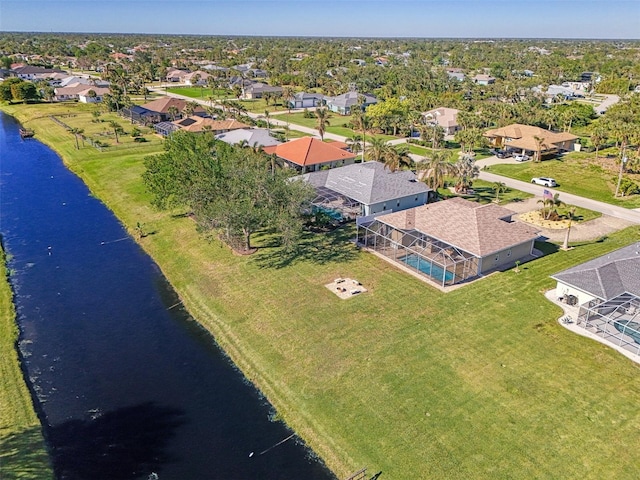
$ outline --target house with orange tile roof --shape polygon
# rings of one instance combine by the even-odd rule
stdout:
[[[507,126],[486,131],[483,135],[489,139],[493,147],[516,151],[519,151],[530,156],[535,155],[538,150],[538,142],[540,142],[540,147],[541,155],[560,152],[572,151],[578,137],[567,132],[554,132],[538,127],[520,124],[512,124]]]
[[[513,267],[516,261],[522,262],[534,258],[534,243],[538,236],[538,231],[530,226],[512,220],[513,211],[494,204],[481,204],[457,197],[375,217],[358,219],[358,243],[401,265],[416,274],[442,286],[453,285],[501,269]]]
[[[336,146],[331,143],[325,143],[318,139],[311,137],[303,137],[279,145],[264,148],[265,153],[269,154],[273,154],[285,161],[287,165],[297,170],[301,173],[305,173],[317,171],[323,168],[333,168],[350,164],[355,162],[356,155],[348,151],[344,148],[339,148],[343,145]]]

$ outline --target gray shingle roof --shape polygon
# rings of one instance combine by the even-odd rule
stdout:
[[[550,277],[604,300],[609,300],[625,292],[640,296],[640,241],[628,246],[561,272]]]
[[[379,162],[372,161],[363,163],[347,165],[342,167],[305,174],[302,178],[315,187],[324,187],[346,196],[365,205],[369,205],[428,192],[429,190],[424,183],[416,181],[416,177],[413,172],[404,170],[392,172]]]
[[[337,96],[332,99],[327,99],[328,103],[336,106],[345,108],[355,106],[358,102],[358,98],[360,95],[364,96],[365,100],[365,104],[373,104],[379,102],[374,96],[367,94],[362,94],[357,92],[351,91],[344,94]]]

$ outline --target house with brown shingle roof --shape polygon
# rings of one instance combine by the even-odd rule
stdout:
[[[442,127],[445,135],[454,135],[456,131],[460,129],[457,118],[459,110],[451,108],[441,107],[422,113],[425,123]]]
[[[182,118],[184,110],[188,102],[182,99],[167,97],[162,97],[143,105],[125,108],[121,110],[121,115],[133,121],[145,124],[153,124],[161,122],[173,121],[177,118]],[[200,116],[206,116],[205,108],[198,104],[194,109],[193,114]],[[171,113],[173,107],[177,108],[177,113],[173,119]]]
[[[561,132],[557,133],[538,127],[520,124],[512,124],[507,126],[486,131],[483,135],[489,139],[493,147],[519,151],[524,154],[533,155],[538,151],[538,138],[541,142],[540,148],[542,155],[552,153],[570,151],[574,149],[574,145],[578,137],[567,132]]]
[[[533,258],[534,241],[538,238],[538,230],[512,220],[512,211],[494,204],[481,204],[457,197],[446,200],[358,221],[358,240],[360,244],[377,252],[422,276],[443,286],[458,283],[500,269],[514,266],[515,262]]]
[[[312,137],[303,137],[275,146],[263,148],[266,154],[274,154],[285,161],[288,166],[295,168],[301,173],[313,172],[325,168],[333,168],[354,163],[356,155],[339,146],[334,146],[333,142],[328,144]]]
[[[249,128],[249,125],[244,124],[234,119],[222,120],[216,120],[211,118],[195,116],[191,116],[171,122],[160,122],[155,127],[156,132],[161,135],[166,136],[175,131],[179,130],[196,133],[201,133],[207,131],[211,132],[216,135],[234,130]]]

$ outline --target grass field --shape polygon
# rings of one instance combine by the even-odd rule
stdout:
[[[40,480],[53,478],[39,420],[35,414],[31,398],[23,377],[15,347],[18,335],[15,319],[15,311],[12,301],[12,292],[7,279],[7,272],[4,253],[0,246],[0,476],[3,480],[24,479]]]
[[[332,113],[329,119],[329,125],[326,129],[327,132],[346,137],[352,137],[356,133],[352,129],[347,127],[351,119],[349,116],[343,116]],[[315,117],[306,119],[303,112],[296,112],[294,113],[289,113],[273,116],[279,120],[287,121],[293,124],[315,129],[317,125],[317,121]],[[391,135],[376,134],[375,137],[383,138],[388,141],[397,138]],[[367,134],[367,138],[371,138],[372,135]]]
[[[167,92],[185,96],[196,99],[207,100],[209,96],[213,96],[216,100],[226,98],[233,97],[233,93],[227,89],[213,89],[206,87],[174,87],[165,89]]]
[[[491,172],[524,181],[530,181],[532,177],[544,176],[555,178],[559,185],[555,190],[567,192],[604,202],[629,208],[640,208],[640,195],[614,198],[617,176],[617,171],[606,171],[600,164],[595,162],[593,153],[570,153],[557,160],[550,160],[538,163],[526,162],[517,165],[511,164],[501,164],[492,166],[487,169]],[[636,181],[640,181],[640,176],[635,175]]]
[[[444,294],[348,242],[354,236],[353,227],[340,229],[329,235],[307,235],[298,255],[286,255],[271,245],[270,235],[256,235],[255,244],[263,247],[253,256],[236,256],[219,243],[201,238],[190,219],[153,211],[140,180],[143,154],[151,151],[112,150],[102,157],[87,149],[75,151],[69,134],[60,135],[47,118],[31,122],[40,139],[55,146],[73,170],[78,171],[89,186],[131,229],[138,221],[157,233],[140,240],[143,247],[153,256],[191,313],[210,331],[251,382],[255,383],[276,407],[279,414],[326,462],[340,479],[365,466],[390,478],[505,479],[555,478],[598,479],[634,479],[640,477],[640,409],[636,408],[640,386],[640,367],[607,347],[569,332],[555,321],[563,313],[541,295],[554,284],[548,275],[639,239],[638,226],[566,252],[545,244],[537,245],[550,255],[520,267],[521,272],[505,271]],[[359,279],[370,292],[344,301],[323,286],[341,275]],[[43,106],[5,107],[20,116],[42,116]]]

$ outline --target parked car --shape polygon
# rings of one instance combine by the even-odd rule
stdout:
[[[557,185],[556,181],[552,178],[546,177],[536,177],[532,178],[531,183],[548,187],[556,187]]]
[[[505,151],[499,151],[496,153],[496,157],[501,159],[508,158],[512,156],[511,152]]]
[[[529,160],[530,157],[524,154],[518,154],[514,156],[514,160],[518,162],[523,162]]]

